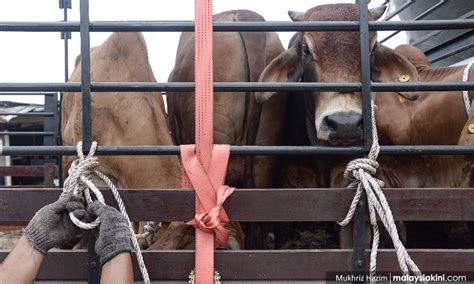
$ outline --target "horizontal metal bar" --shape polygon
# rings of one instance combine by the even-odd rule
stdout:
[[[0,83],[0,92],[37,92],[39,93],[31,93],[28,95],[43,96],[46,95],[40,92],[81,92],[81,87],[80,83]],[[10,93],[7,95],[16,95],[23,96],[25,93]]]
[[[266,83],[232,82],[216,82],[214,85],[214,90],[219,92],[252,91],[312,91],[329,91],[352,92],[361,90],[361,82],[349,83],[322,83],[318,82],[312,83],[299,82],[283,83]],[[99,82],[91,84],[91,88],[93,92],[142,92],[146,91],[185,92],[194,92],[195,82],[150,83],[144,82]],[[372,82],[371,87],[372,91],[380,92],[399,91],[442,91],[465,90],[474,90],[474,82],[420,82],[392,83]],[[81,92],[81,88],[80,83],[0,83],[0,91],[39,91]],[[36,95],[43,95],[40,92]]]
[[[231,155],[319,155],[323,154],[334,155],[361,155],[366,153],[363,147],[334,147],[312,146],[231,146]],[[419,146],[381,146],[381,154],[425,155],[446,155],[469,154],[474,154],[474,146],[442,145],[421,145]],[[99,146],[95,155],[128,155],[132,156],[139,155],[180,155],[179,146]],[[36,155],[77,155],[76,147],[72,146],[7,146],[0,148],[1,155],[25,156]]]
[[[54,132],[35,131],[24,131],[20,132],[14,131],[0,131],[0,136],[50,136],[54,135]]]
[[[335,21],[331,22],[325,21],[301,22],[271,21],[267,22],[214,22],[214,31],[219,32],[250,31],[339,31],[343,30],[348,31],[358,31],[359,27],[359,21]],[[190,32],[194,31],[194,22],[190,21],[101,21],[90,23],[90,32],[134,31],[151,32]],[[474,20],[465,19],[461,20],[433,20],[415,21],[379,22],[369,21],[369,30],[377,30],[381,31],[396,30],[424,30],[447,29],[465,29],[474,28]],[[79,22],[0,22],[0,31],[21,32],[58,32],[62,31],[73,32],[79,32]]]
[[[215,262],[216,268],[223,280],[249,280],[249,283],[258,283],[257,280],[284,280],[288,281],[309,280],[313,283],[315,279],[330,283],[336,282],[336,274],[345,276],[352,275],[348,270],[348,266],[352,253],[352,249],[322,249],[306,250],[268,250],[254,251],[244,250],[238,251],[216,250],[215,255]],[[420,268],[424,272],[436,273],[440,275],[459,275],[466,276],[467,283],[472,283],[474,275],[474,249],[407,249],[409,254]],[[50,250],[37,275],[36,280],[59,280],[63,282],[70,281],[87,280],[89,263],[87,250]],[[190,271],[195,267],[195,252],[188,250],[175,251],[163,250],[148,250],[143,252],[143,257],[148,269],[149,275],[152,280],[176,280],[187,281]],[[387,271],[400,271],[395,251],[391,249],[380,249],[377,258],[377,275],[388,275]],[[135,281],[141,281],[141,273],[133,255]],[[0,251],[0,262],[6,258],[8,251]],[[369,258],[370,250],[365,250],[365,259]]]
[[[0,96],[29,96],[34,95],[34,96],[38,95],[47,96],[51,96],[55,95],[56,92],[51,93],[47,93],[41,92],[43,93],[33,92],[0,92]]]
[[[54,116],[54,113],[50,112],[42,112],[20,113],[10,112],[6,112],[4,113],[0,113],[0,116],[8,116],[10,115],[15,116]]]

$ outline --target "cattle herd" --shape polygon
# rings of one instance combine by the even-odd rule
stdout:
[[[297,145],[354,146],[362,144],[362,96],[360,92],[321,91],[300,93],[248,92],[214,93],[214,143],[236,145]],[[358,32],[297,32],[285,50],[275,32],[232,32],[214,33],[214,81],[220,82],[359,82],[361,78],[360,41]],[[194,144],[194,93],[167,92],[167,113],[162,95],[156,92],[92,93],[92,137],[101,145],[169,145]],[[376,119],[381,145],[452,145],[469,141],[465,124],[468,119],[461,91],[444,92],[373,92],[372,97],[376,106]],[[309,156],[235,156],[230,159],[225,184],[239,188],[342,188],[348,183],[343,176],[345,166],[352,157]],[[380,165],[378,176],[389,187],[415,188],[422,187],[471,187],[472,163],[470,156],[458,155],[435,156],[431,155],[407,156],[384,155],[379,158]],[[140,33],[114,33],[101,45],[91,49],[91,81],[96,82],[156,82],[149,62],[145,40]],[[370,32],[370,48],[366,54],[371,60],[371,80],[378,82],[462,81],[464,67],[432,67],[425,55],[416,47],[405,45],[392,49],[377,43],[377,32]],[[109,176],[119,188],[179,188],[181,172],[178,156],[100,156],[100,171]],[[238,249],[283,248],[294,239],[295,231],[316,232],[337,239],[337,229],[331,224],[282,224],[234,223],[229,224],[232,233],[226,249]],[[474,225],[460,222],[446,222],[414,223],[398,223],[402,239],[411,247],[474,247]],[[194,228],[180,222],[164,223],[147,246],[153,249],[189,249],[194,247]],[[82,139],[81,93],[65,93],[62,102],[62,123],[61,128],[64,145],[74,145]],[[303,13],[289,11],[292,21],[359,21],[358,5],[350,4],[319,5]],[[194,82],[194,33],[183,33],[178,46],[175,66],[169,77],[169,82]],[[265,18],[249,10],[235,10],[214,15],[214,21],[240,21],[263,22]],[[369,21],[377,21],[385,11],[385,6],[369,10]],[[80,82],[80,65],[78,61],[69,81]],[[64,158],[63,163],[67,169],[74,158]],[[272,243],[268,242],[269,235],[274,238]],[[474,78],[471,71],[470,82]]]

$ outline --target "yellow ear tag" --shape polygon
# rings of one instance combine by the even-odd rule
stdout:
[[[408,82],[410,80],[410,76],[406,74],[399,76],[399,81],[402,82]],[[399,96],[399,101],[402,103],[404,103],[408,101],[406,98],[400,95]]]
[[[470,134],[474,134],[474,124],[469,124],[468,127],[468,131]]]
[[[406,75],[402,75],[399,77],[399,81],[402,82],[406,82],[410,81],[410,76],[405,74]]]
[[[400,102],[403,103],[407,102],[408,100],[404,97],[400,95],[398,97]]]

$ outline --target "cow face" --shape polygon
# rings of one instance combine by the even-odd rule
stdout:
[[[321,32],[307,32],[299,33],[292,41],[290,48],[269,64],[262,74],[260,81],[272,82],[285,81],[324,82],[360,82],[360,41],[358,32],[341,32],[323,31]],[[359,143],[362,139],[362,97],[360,92],[320,92],[312,94],[314,103],[314,123],[318,140],[328,142],[333,145],[347,145]],[[317,6],[303,13],[289,11],[289,14],[293,21],[359,21],[358,5],[350,4],[337,4]],[[385,6],[369,10],[369,20],[375,21],[385,12]],[[273,93],[261,93],[257,95],[257,100],[264,101],[270,97]],[[370,32],[370,45],[371,49],[376,45],[376,32]],[[368,57],[371,50],[367,50]]]

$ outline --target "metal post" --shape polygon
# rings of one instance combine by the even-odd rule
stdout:
[[[371,112],[371,96],[370,65],[370,56],[368,20],[368,6],[366,1],[359,1],[360,27],[360,48],[362,95],[363,101],[363,125],[364,147],[368,153],[372,144],[373,139],[372,135]]]
[[[54,132],[54,136],[44,136],[43,140],[44,138],[43,144],[47,146],[51,146],[56,145],[57,134],[58,132],[56,124],[56,116],[45,116],[43,119],[43,131],[48,132]],[[45,94],[44,109],[45,112],[51,112],[55,113],[56,112],[57,100],[57,94]]]
[[[71,32],[62,32],[61,37],[64,42],[64,81],[67,82],[69,77],[69,66],[68,62],[69,58],[68,40],[71,39]],[[56,145],[62,145],[61,128],[61,103],[63,95],[63,92],[60,92],[58,104],[55,110],[55,119],[58,123],[57,127],[59,129],[57,138]],[[68,9],[72,9],[72,4],[71,0],[59,0],[59,8],[63,10],[63,21],[68,23]],[[63,155],[57,156],[59,163],[59,186],[63,188],[63,165],[62,163]]]
[[[83,146],[87,153],[90,149],[92,141],[91,114],[91,100],[90,57],[89,9],[89,4],[88,0],[80,0],[80,26],[81,48],[81,79],[82,101],[83,127]],[[96,284],[100,283],[100,270],[99,259],[95,251],[95,238],[92,233],[88,232],[87,235],[89,269],[88,282],[92,284]]]
[[[360,28],[360,46],[361,68],[362,95],[363,99],[363,117],[364,149],[368,152],[373,142],[372,132],[371,115],[371,101],[370,62],[369,55],[370,51],[369,42],[368,13],[368,5],[366,1],[359,1],[359,12],[360,18],[359,22]],[[366,265],[365,264],[366,230],[365,221],[367,213],[367,204],[366,195],[363,194],[357,206],[354,217],[353,234],[353,250],[351,262],[351,271],[355,274],[359,275],[363,273]]]
[[[83,117],[83,139],[84,149],[87,153],[90,148],[92,141],[91,114],[91,90],[90,67],[90,45],[89,22],[89,4],[88,0],[80,0],[80,26],[81,48],[81,81]]]

